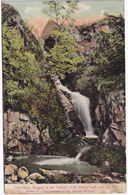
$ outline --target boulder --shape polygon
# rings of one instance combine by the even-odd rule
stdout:
[[[110,164],[108,161],[104,161],[101,165],[100,168],[100,172],[106,175],[109,175],[111,171]]]
[[[38,173],[33,173],[29,175],[26,179],[28,181],[32,180],[39,181],[45,181],[46,178],[40,174]]]
[[[8,110],[7,114],[8,112],[8,118],[7,119],[9,123],[13,122],[17,122],[15,121],[19,120],[19,112],[15,112]]]
[[[120,183],[122,181],[116,178],[115,180],[114,178],[114,183]]]
[[[5,182],[5,183],[9,184],[13,184],[13,180],[12,182],[11,180],[7,178]]]
[[[19,119],[22,121],[30,121],[30,117],[26,114],[22,113],[19,114]]]
[[[5,169],[5,176],[8,176],[13,174],[17,171],[18,167],[16,165],[10,164],[6,166]]]
[[[30,140],[34,141],[32,140],[34,140],[38,143],[36,144],[40,143],[40,132],[36,125],[30,123],[30,131],[28,133],[29,138],[30,136]]]
[[[104,177],[99,181],[102,183],[114,183],[114,181],[111,177],[107,176],[105,177]]]
[[[11,180],[13,181],[17,181],[18,180],[18,176],[16,174],[12,174]]]
[[[114,137],[115,135],[117,142],[118,140],[117,144],[115,142],[114,145],[119,145],[120,145],[125,148],[126,148],[126,136],[124,132],[116,130],[112,130],[113,134],[114,132]]]
[[[52,174],[53,173],[57,175],[67,175],[71,174],[71,172],[62,170],[52,170]]]
[[[54,176],[56,174],[54,172],[40,168],[39,170],[41,171],[41,174],[47,177],[48,176],[49,177],[50,176]]]
[[[119,177],[123,174],[121,174],[117,172],[113,172],[110,174],[114,177]]]
[[[44,143],[48,145],[49,147],[52,143],[52,140],[50,136],[49,130],[48,126],[47,128],[43,130],[41,134],[41,138],[43,142]]]
[[[19,182],[19,183],[24,184],[26,184],[26,181],[23,179],[22,178]]]
[[[17,172],[18,177],[22,179],[25,179],[29,174],[28,169],[25,167],[23,166],[19,168]]]
[[[37,184],[37,182],[33,180],[30,180],[26,183],[29,184]]]

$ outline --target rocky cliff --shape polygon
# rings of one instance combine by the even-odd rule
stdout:
[[[5,154],[22,155],[23,153],[23,155],[27,154],[28,155],[32,153],[36,153],[40,154],[51,153],[50,149],[52,145],[52,141],[50,137],[48,128],[47,128],[42,131],[38,129],[37,123],[32,123],[30,118],[28,114],[24,113],[16,112],[12,111],[9,109],[8,111],[4,113],[3,119],[4,127],[4,135],[3,133],[4,139],[4,144]]]
[[[107,98],[105,99],[104,99],[100,97],[98,103],[96,110],[96,117],[97,125],[101,130],[100,137],[102,141],[105,145],[117,145],[124,148],[126,147],[126,140],[125,121],[125,91],[123,90],[116,92],[111,92]]]

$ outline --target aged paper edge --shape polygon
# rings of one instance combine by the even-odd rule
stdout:
[[[126,183],[112,183],[114,184],[108,183],[94,183],[92,184],[35,184],[37,185],[33,184],[5,184],[5,194],[16,195],[25,194],[23,195],[34,194],[34,195],[41,194],[96,194],[121,193],[126,193]]]

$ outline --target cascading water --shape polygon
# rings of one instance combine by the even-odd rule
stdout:
[[[82,148],[75,158],[75,160],[79,160],[83,153],[87,152],[91,147],[92,149],[92,146],[86,146]]]
[[[82,95],[78,92],[73,92],[71,91],[66,87],[61,84],[59,80],[57,83],[60,89],[63,91],[67,92],[71,97],[71,101],[78,116],[84,127],[84,131],[86,132],[86,137],[91,137],[96,138],[98,137],[94,134],[94,130],[92,126],[90,114],[90,103],[89,98],[86,98],[88,97]]]

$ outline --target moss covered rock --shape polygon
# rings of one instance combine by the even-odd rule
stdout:
[[[125,151],[119,148],[111,147],[113,146],[96,145],[96,146],[90,149],[87,153],[82,155],[80,159],[88,162],[92,165],[101,166],[104,161],[108,161],[110,163],[111,171],[117,172],[125,174],[126,170],[126,156]]]

